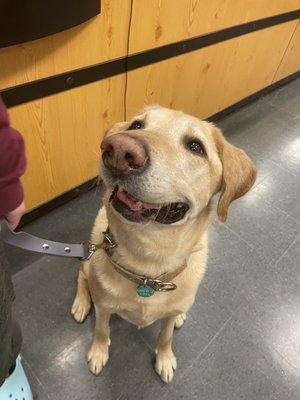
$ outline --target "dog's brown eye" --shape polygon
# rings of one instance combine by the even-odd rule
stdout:
[[[195,139],[191,139],[186,142],[186,146],[191,152],[196,153],[202,155],[206,155],[205,150],[202,144],[199,140]]]
[[[144,126],[142,121],[133,121],[131,125],[129,126],[128,130],[136,130],[144,128],[142,127]]]

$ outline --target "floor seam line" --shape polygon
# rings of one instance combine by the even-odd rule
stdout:
[[[138,329],[138,334],[142,340],[146,345],[149,350],[151,350],[152,354],[153,353],[153,349],[152,347],[144,337],[140,331],[139,330],[138,328],[137,331]]]
[[[233,233],[235,237],[236,237],[242,241],[246,244],[247,244],[248,248],[249,246],[251,250],[254,250],[254,246],[245,239],[231,228],[225,224],[223,224],[224,227],[232,233]]]
[[[48,396],[47,389],[44,385],[40,380],[36,373],[35,372],[30,365],[30,364],[23,355],[22,357],[21,355],[22,359],[23,361],[24,359],[27,368],[29,369],[32,375],[36,380],[45,393],[47,397],[48,400],[50,400],[50,397]]]
[[[299,233],[291,243],[285,250],[282,254],[277,260],[274,265],[276,266],[282,259],[286,254],[292,246],[293,246],[300,236],[300,235]]]
[[[195,358],[191,364],[191,365],[186,368],[181,375],[179,375],[180,378],[184,378],[188,372],[194,365],[197,360],[201,357],[210,346],[220,334],[227,325],[229,321],[233,318],[234,312],[233,314],[229,316],[219,329],[207,344],[202,350]]]
[[[285,167],[280,164],[275,160],[271,158],[268,160],[270,161],[277,167],[284,172],[285,172],[293,176],[294,177],[298,178],[297,174],[295,174]],[[297,151],[296,149],[294,153],[290,153],[290,156],[294,156]],[[273,172],[271,172],[267,175],[277,175]]]

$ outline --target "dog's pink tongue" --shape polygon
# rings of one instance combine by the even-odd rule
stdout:
[[[118,190],[117,195],[118,199],[128,206],[132,211],[140,211],[142,208],[142,202],[138,201],[137,202],[132,199],[126,192]]]
[[[119,190],[117,194],[118,199],[128,206],[132,211],[140,211],[143,209],[158,209],[160,208],[159,204],[146,203],[146,202],[139,201],[135,201],[127,192]]]

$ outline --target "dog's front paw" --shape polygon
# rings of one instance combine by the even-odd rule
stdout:
[[[100,374],[100,373],[106,364],[109,358],[109,354],[108,349],[109,345],[103,345],[95,344],[93,343],[88,353],[87,358],[89,366],[90,371],[94,374],[96,375]]]
[[[80,323],[82,323],[85,319],[89,312],[91,304],[90,300],[85,298],[84,296],[76,296],[72,306],[71,313],[76,321]]]
[[[173,378],[174,374],[174,370],[176,370],[177,364],[176,358],[172,350],[168,352],[162,352],[158,351],[157,353],[155,365],[155,370],[160,376],[162,380],[166,383],[170,383]]]

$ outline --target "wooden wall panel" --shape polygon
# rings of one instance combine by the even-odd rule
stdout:
[[[127,51],[127,46],[131,0],[101,0],[101,14],[83,24],[76,27],[57,34],[33,41],[22,44],[0,49],[0,89],[46,77],[77,68],[86,66],[125,55]]]
[[[10,109],[12,124],[23,133],[26,143],[28,163],[28,169],[23,179],[28,210],[95,176],[98,170],[99,154],[99,145],[104,132],[111,124],[124,119],[124,103],[126,102],[128,116],[133,114],[146,103],[156,103],[180,109],[203,118],[215,113],[240,100],[299,68],[299,48],[295,47],[299,39],[299,26],[295,32],[298,21],[293,21],[259,31],[133,71],[127,75],[127,90],[125,74],[87,85],[52,96],[24,104]],[[175,2],[170,0],[102,0],[102,10],[100,15],[80,26],[46,38],[0,50],[0,89],[31,81],[126,55],[128,46],[130,52],[136,52],[241,23],[293,10],[300,6],[300,0],[179,0]],[[133,4],[132,17],[130,25],[131,4]]]
[[[132,18],[129,49],[131,54],[132,53],[159,46],[217,30],[247,22],[298,9],[300,6],[300,0],[191,0],[133,0]]]
[[[128,73],[127,94],[126,102],[127,106],[127,117],[132,115],[144,104],[158,103],[165,106],[180,109],[202,118],[207,117],[223,109],[270,84],[296,26],[296,20],[246,35],[193,52],[180,56]]]
[[[296,28],[282,60],[275,74],[273,81],[275,82],[291,74],[300,70],[300,21],[298,21]]]
[[[25,188],[27,210],[45,202],[79,184],[97,175],[98,171],[100,142],[105,130],[115,122],[123,119],[125,76],[120,75],[116,77],[68,91],[49,97],[12,108],[10,112],[13,126],[20,130],[25,138],[28,163],[28,167],[23,180]]]

